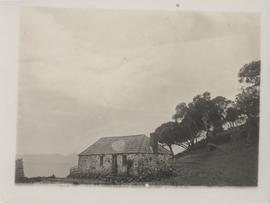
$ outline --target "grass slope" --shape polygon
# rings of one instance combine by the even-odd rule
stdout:
[[[162,185],[196,185],[219,186],[257,186],[258,144],[257,140],[247,146],[246,142],[246,138],[238,137],[237,139],[222,145],[219,145],[217,149],[213,151],[210,151],[206,148],[200,149],[189,153],[181,157],[175,159],[171,162],[176,171],[176,176],[151,183],[151,184]]]

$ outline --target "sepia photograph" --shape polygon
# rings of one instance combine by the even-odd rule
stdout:
[[[258,187],[258,170],[260,107],[260,86],[261,64],[260,47],[261,25],[259,13],[251,12],[155,10],[129,10],[81,8],[23,7],[20,14],[18,87],[16,152],[14,173],[16,185],[58,184],[71,185],[149,186],[249,186]]]

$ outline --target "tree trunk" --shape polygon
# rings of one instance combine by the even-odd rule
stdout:
[[[194,147],[194,137],[191,141],[191,149],[195,148]]]
[[[174,157],[174,153],[173,152],[172,147],[173,146],[169,145],[168,146],[173,157]]]
[[[210,141],[209,140],[209,130],[207,128],[206,133],[206,142]]]

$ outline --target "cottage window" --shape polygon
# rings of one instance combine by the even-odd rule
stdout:
[[[101,155],[100,158],[100,166],[103,166],[103,155]]]
[[[126,155],[122,155],[122,164],[123,166],[127,165],[127,156]]]

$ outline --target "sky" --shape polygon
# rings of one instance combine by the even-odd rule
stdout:
[[[260,17],[253,13],[166,11],[146,11],[64,8],[33,8],[23,8],[21,14],[20,37],[20,51],[18,91],[17,153],[18,154],[65,154],[78,153],[97,140],[102,137],[141,134],[148,135],[164,122],[170,121],[177,104],[181,102],[190,102],[195,95],[209,91],[213,97],[220,95],[232,100],[239,91],[237,73],[244,64],[260,59]]]

